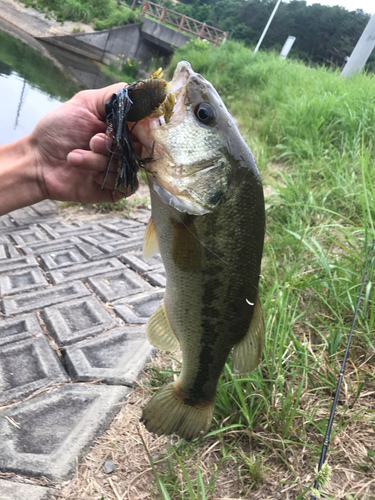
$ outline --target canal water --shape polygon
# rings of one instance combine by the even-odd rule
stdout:
[[[38,51],[31,48],[25,43],[6,32],[0,29],[0,145],[12,142],[30,133],[41,118],[46,114],[70,98],[78,91],[85,88],[98,88],[113,82],[101,73],[99,67],[93,62],[66,52],[47,47],[51,57],[46,57]]]

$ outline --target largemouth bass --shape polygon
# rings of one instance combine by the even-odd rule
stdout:
[[[170,87],[177,99],[173,114],[168,124],[161,119],[144,119],[133,129],[147,151],[146,156],[152,155],[156,160],[146,166],[151,194],[152,216],[146,230],[144,245],[145,259],[159,251],[165,266],[167,282],[164,300],[160,307],[150,318],[147,327],[147,335],[151,343],[160,349],[171,350],[181,345],[183,360],[181,374],[175,382],[158,391],[144,409],[142,418],[148,430],[158,434],[175,434],[188,440],[208,433],[214,412],[217,382],[233,346],[232,362],[235,373],[246,373],[255,369],[261,360],[264,343],[264,326],[258,292],[258,286],[265,230],[265,208],[261,180],[254,158],[227,109],[213,86],[200,75],[194,72],[188,62],[180,62],[177,67]]]

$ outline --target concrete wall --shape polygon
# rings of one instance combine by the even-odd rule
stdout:
[[[156,22],[149,19],[145,18],[141,29],[142,37],[164,50],[168,51],[173,52],[174,48],[179,48],[185,45],[190,39],[190,37]]]
[[[174,49],[184,45],[191,39],[187,36],[148,19],[145,18],[141,28],[138,24],[134,24],[102,31],[74,35],[45,37],[41,38],[42,41],[58,47],[106,64],[117,61],[120,54],[127,58],[132,58],[137,60],[144,67],[148,67],[149,62],[152,57],[164,56],[172,53]]]

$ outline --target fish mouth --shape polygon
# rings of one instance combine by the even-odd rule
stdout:
[[[176,99],[171,120],[176,119],[177,116],[184,112],[185,108],[185,103],[186,91],[189,80],[191,77],[197,75],[193,70],[189,62],[185,61],[180,61],[176,68],[172,79],[169,83],[170,90],[174,95]]]

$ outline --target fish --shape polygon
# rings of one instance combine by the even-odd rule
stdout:
[[[188,441],[204,435],[209,431],[213,418],[218,380],[231,350],[233,373],[249,373],[261,362],[264,345],[264,324],[258,289],[265,232],[265,207],[261,178],[253,155],[216,90],[204,77],[194,71],[188,62],[182,61],[177,66],[169,86],[176,99],[172,115],[167,123],[160,117],[141,120],[134,128],[134,132],[143,146],[145,156],[152,154],[154,160],[145,165],[151,196],[151,218],[146,228],[143,248],[145,260],[160,252],[166,271],[166,285],[164,298],[159,308],[150,318],[146,327],[147,337],[154,346],[169,351],[181,346],[182,366],[180,375],[174,382],[160,389],[144,407],[141,420],[149,431],[161,435],[175,434]]]

